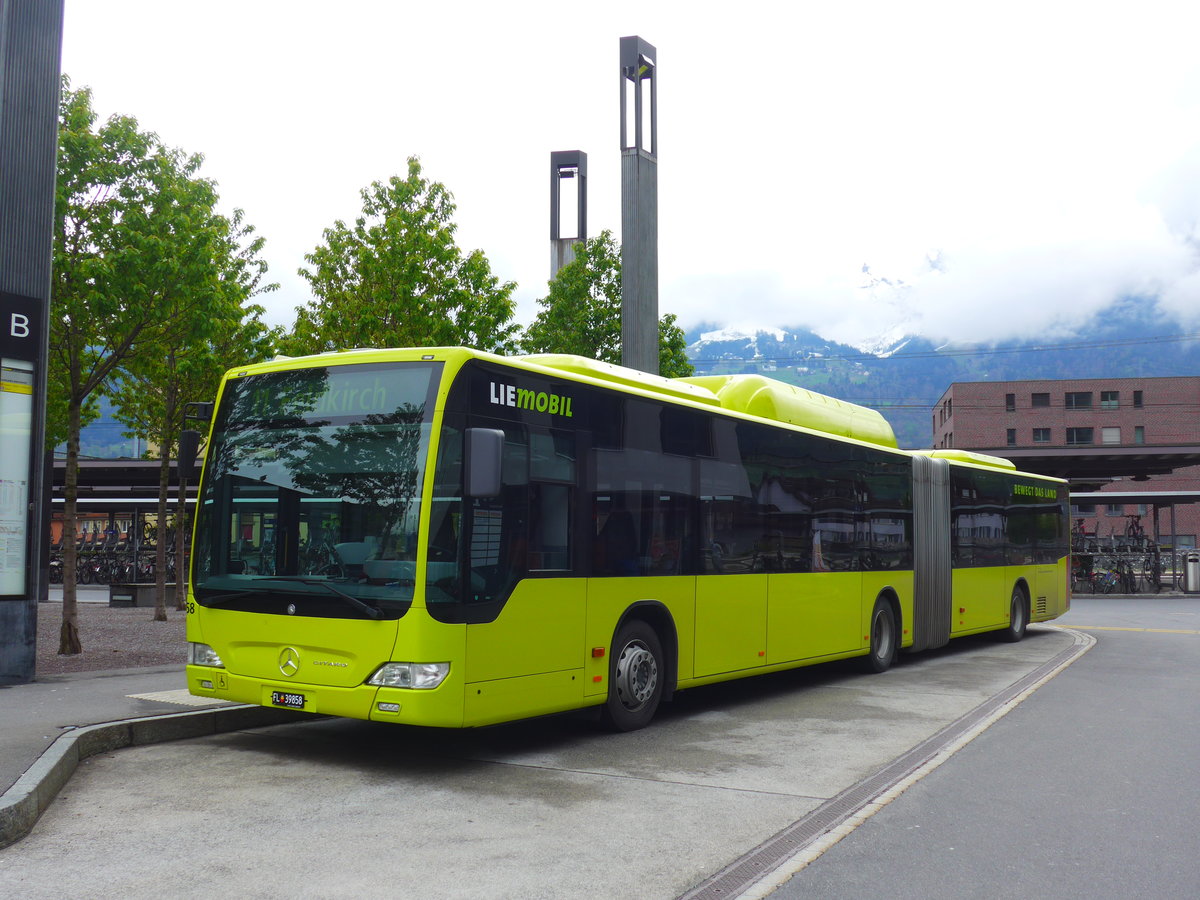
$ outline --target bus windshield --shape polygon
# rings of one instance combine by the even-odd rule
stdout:
[[[195,596],[202,605],[244,610],[333,617],[394,618],[404,613],[413,599],[421,489],[440,363],[420,362],[317,367],[229,378],[216,416],[198,506],[198,526],[192,573]]]

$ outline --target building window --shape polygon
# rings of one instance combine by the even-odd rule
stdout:
[[[1066,441],[1067,445],[1090,445],[1094,443],[1094,429],[1090,427],[1085,428],[1066,428]]]
[[[1015,402],[1015,393],[1006,393],[1005,398],[1005,405],[1006,411],[1015,411],[1016,407]]]
[[[1089,503],[1072,504],[1072,515],[1089,517],[1094,516],[1096,512],[1095,504]]]
[[[1133,392],[1133,404],[1135,408],[1143,408],[1143,392],[1139,390]]]
[[[1108,504],[1105,508],[1105,515],[1109,517],[1116,517],[1124,515],[1124,506],[1119,504]]]
[[[1145,444],[1145,426],[1134,426],[1134,444]]]
[[[1014,428],[1010,428],[1006,430],[1006,440],[1007,446],[1016,446],[1017,442],[1017,430]]]
[[[1047,444],[1051,442],[1051,428],[1034,428],[1032,431],[1032,439],[1034,444]]]
[[[1049,393],[1031,393],[1031,404],[1034,408],[1050,406],[1050,397]]]
[[[1119,408],[1119,391],[1101,391],[1101,409],[1115,409]]]
[[[1121,431],[1119,427],[1102,427],[1102,444],[1121,444]]]
[[[1067,392],[1065,395],[1065,408],[1070,409],[1092,409],[1092,392]]]

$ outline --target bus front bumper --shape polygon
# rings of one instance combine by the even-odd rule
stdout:
[[[349,687],[341,687],[281,680],[270,680],[233,674],[222,668],[188,665],[186,669],[188,690],[194,696],[281,709],[290,709],[316,714],[394,723],[440,727],[463,727],[463,697],[461,687],[448,682],[433,690],[419,690],[383,687],[365,684]]]

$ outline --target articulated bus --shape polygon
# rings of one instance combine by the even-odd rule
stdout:
[[[189,690],[195,695],[369,720],[441,727],[470,727],[594,706],[615,730],[639,729],[676,690],[855,656],[870,670],[886,671],[898,652],[940,647],[953,637],[992,631],[1011,642],[1021,639],[1029,623],[1053,619],[1068,609],[1069,494],[1063,481],[1017,471],[1006,460],[958,451],[902,451],[879,413],[752,374],[665,379],[570,355],[504,357],[458,348],[347,351],[253,365],[227,372],[214,411],[197,507],[187,625]]]

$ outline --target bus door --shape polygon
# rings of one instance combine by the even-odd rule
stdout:
[[[760,506],[752,497],[731,494],[702,497],[701,505],[705,544],[708,549],[704,556],[704,574],[697,577],[694,676],[699,677],[763,666],[766,662],[767,634],[768,581],[780,549]]]
[[[574,434],[505,423],[503,489],[500,497],[471,499],[464,545],[467,573],[467,603],[478,611],[467,619],[467,709],[475,705],[503,704],[509,712],[546,710],[560,706],[565,695],[580,696],[586,581],[576,576],[572,524],[576,514]]]

